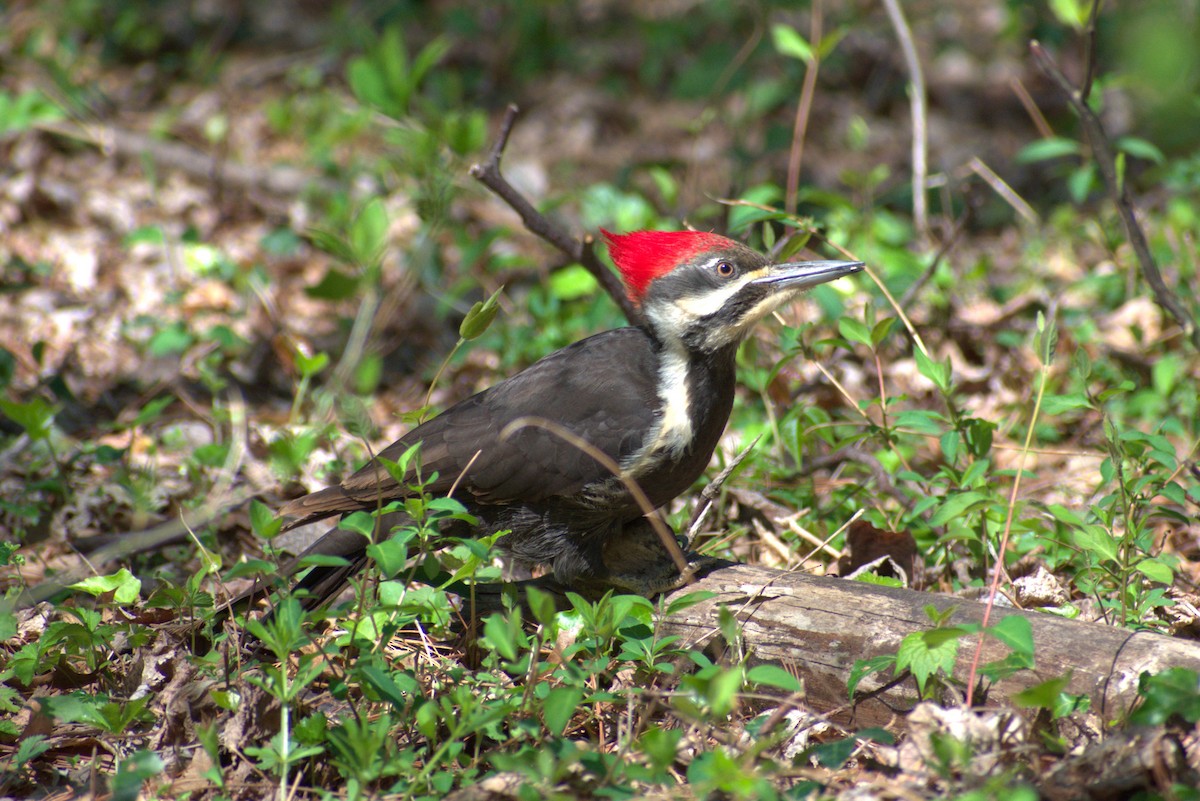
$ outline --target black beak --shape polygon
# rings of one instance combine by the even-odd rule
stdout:
[[[768,285],[772,290],[789,289],[804,289],[862,271],[865,263],[858,261],[842,261],[830,260],[800,262],[771,265],[767,274],[752,281],[753,284]]]

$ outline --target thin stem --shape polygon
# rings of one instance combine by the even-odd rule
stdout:
[[[983,630],[987,627],[999,588],[1001,576],[1004,571],[1004,556],[1006,552],[1015,515],[1015,508],[1021,481],[1029,453],[1049,374],[1049,364],[1043,364],[1039,374],[1040,378],[1034,406],[1029,423],[1009,498],[1004,529],[998,549],[989,592],[981,623]],[[981,629],[967,680],[966,702],[967,709],[971,707],[978,669],[986,633]]]
[[[927,181],[927,135],[926,112],[926,89],[919,58],[910,28],[904,16],[899,0],[882,0],[899,42],[910,80],[910,105],[913,131],[912,148],[913,175],[912,183],[914,223],[920,237],[925,241],[928,237],[928,216],[925,192]]]
[[[796,210],[798,186],[807,127],[813,101],[820,64],[819,44],[822,36],[823,22],[822,4],[820,0],[815,0],[812,6],[809,39],[812,55],[811,61],[807,62],[803,84],[794,122],[792,147],[789,156],[785,201],[785,208],[788,214],[794,214]]]

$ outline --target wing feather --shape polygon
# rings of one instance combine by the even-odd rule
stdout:
[[[419,465],[422,476],[438,475],[428,488],[434,495],[447,493],[453,486],[482,503],[538,502],[556,496],[571,495],[590,483],[608,477],[609,471],[587,454],[543,428],[527,427],[515,431],[505,443],[500,434],[511,422],[527,416],[549,420],[575,433],[617,463],[639,449],[661,410],[657,390],[658,355],[654,341],[640,328],[621,328],[592,336],[547,356],[520,373],[461,402],[413,430],[378,454],[395,462],[413,444],[421,442]],[[288,527],[406,496],[413,470],[400,485],[374,460],[338,485],[289,502],[279,513],[301,517]]]

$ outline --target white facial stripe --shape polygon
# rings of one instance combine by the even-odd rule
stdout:
[[[740,280],[699,296],[685,296],[674,301],[674,305],[682,312],[694,321],[715,313],[746,284],[746,280]]]

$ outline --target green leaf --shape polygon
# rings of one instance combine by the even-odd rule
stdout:
[[[309,355],[300,350],[296,350],[294,354],[295,365],[299,373],[304,377],[309,378],[318,374],[328,366],[330,359],[327,353],[321,352],[311,355]]]
[[[1067,179],[1068,193],[1073,201],[1078,204],[1086,201],[1095,183],[1096,175],[1096,168],[1094,162],[1088,162],[1070,174]]]
[[[482,335],[490,326],[496,317],[499,310],[498,298],[503,289],[498,289],[485,301],[475,303],[460,325],[459,333],[461,338],[465,340],[472,340]]]
[[[409,552],[407,545],[408,538],[393,537],[384,541],[367,545],[367,553],[377,564],[383,576],[390,578],[399,575],[408,564]]]
[[[313,245],[320,250],[347,264],[353,264],[355,260],[354,252],[349,242],[339,234],[331,230],[313,227],[306,232],[306,236]]]
[[[414,59],[409,70],[409,79],[412,89],[416,89],[424,78],[445,56],[451,50],[451,43],[446,37],[438,37],[429,42]]]
[[[1161,490],[1161,494],[1173,503],[1182,506],[1186,506],[1188,502],[1188,497],[1182,486],[1175,482],[1171,481],[1164,485]]]
[[[1078,347],[1073,354],[1071,364],[1071,368],[1080,380],[1085,381],[1091,376],[1092,368],[1091,359],[1084,348]]]
[[[1147,558],[1140,561],[1134,565],[1135,569],[1140,572],[1152,581],[1159,582],[1165,584],[1172,584],[1175,578],[1174,573],[1170,567],[1158,559],[1154,558]]]
[[[1053,416],[1068,411],[1078,409],[1090,409],[1094,407],[1089,399],[1081,393],[1075,393],[1064,395],[1055,394],[1043,396],[1041,411],[1046,415]]]
[[[564,301],[574,300],[595,294],[599,286],[597,279],[585,268],[580,265],[571,265],[561,269],[557,270],[552,273],[549,280],[549,289],[554,296]]]
[[[351,297],[359,290],[360,282],[358,278],[336,268],[330,267],[315,286],[306,287],[304,291],[308,296],[319,299],[335,301]]]
[[[378,664],[360,664],[356,665],[356,670],[379,695],[395,707],[398,711],[405,712],[412,697],[419,692],[419,684],[417,691],[410,689],[407,695],[390,673]]]
[[[357,533],[369,540],[373,539],[376,527],[376,517],[367,511],[359,510],[343,516],[338,522],[337,528]]]
[[[918,348],[913,352],[919,373],[931,381],[943,394],[949,394],[951,386],[951,367],[949,361],[941,362],[935,361]]]
[[[904,582],[897,578],[889,576],[883,576],[877,575],[871,572],[861,572],[856,575],[854,579],[855,581],[876,586],[895,587],[900,588],[904,588]]]
[[[959,432],[955,430],[951,430],[944,433],[939,439],[940,448],[947,464],[953,465],[957,458],[961,442],[961,438]]]
[[[368,268],[378,265],[387,246],[389,221],[385,206],[379,198],[374,198],[362,208],[352,225],[349,238],[354,257],[354,262],[361,267]]]
[[[50,750],[51,746],[46,735],[33,734],[22,738],[13,757],[12,768],[19,768]]]
[[[1047,508],[1053,517],[1060,522],[1068,525],[1081,527],[1085,525],[1084,519],[1075,511],[1059,504],[1050,504]]]
[[[1117,561],[1116,543],[1108,531],[1101,526],[1094,524],[1087,524],[1072,532],[1072,538],[1077,546],[1100,560]]]
[[[1153,449],[1147,453],[1147,458],[1170,471],[1174,471],[1178,466],[1178,461],[1176,455],[1172,452],[1157,449]]]
[[[742,671],[738,669],[730,669],[718,672],[709,684],[707,698],[714,714],[718,717],[724,717],[732,713],[735,705],[737,696],[742,690],[744,677]]]
[[[838,321],[838,328],[843,338],[869,347],[873,347],[871,332],[863,322],[847,317],[841,317]]]
[[[556,604],[552,594],[531,584],[526,587],[527,605],[535,620],[546,627],[553,622],[557,613]]]
[[[970,454],[976,459],[984,459],[990,451],[993,439],[993,433],[997,426],[994,422],[977,418],[969,418],[964,424],[966,443]]]
[[[15,373],[17,363],[14,354],[6,348],[0,346],[0,390],[9,386]]]
[[[846,26],[840,26],[822,37],[817,48],[817,54],[819,58],[823,59],[830,55],[843,38],[849,33],[850,29]]]
[[[346,75],[348,83],[354,96],[364,104],[383,109],[389,105],[384,80],[367,57],[358,57],[351,60],[347,66]]]
[[[930,520],[929,524],[936,527],[944,525],[965,515],[968,511],[985,502],[991,497],[988,493],[972,490],[947,496],[939,506],[936,512]]]
[[[132,424],[132,427],[140,427],[145,426],[155,421],[160,417],[162,412],[176,400],[173,396],[164,396],[148,402],[140,409]]]
[[[978,459],[970,464],[963,474],[961,479],[960,486],[964,488],[968,488],[973,486],[982,485],[985,476],[990,467],[990,460],[986,459]]]
[[[87,697],[78,691],[70,694],[43,697],[39,699],[43,711],[53,719],[66,723],[82,723],[103,729],[107,729],[107,723],[98,708],[103,702],[96,698]]]
[[[890,668],[895,668],[896,658],[893,654],[884,654],[880,656],[873,656],[868,660],[856,660],[850,670],[850,675],[846,680],[846,691],[852,699],[860,681],[871,675]]]
[[[870,337],[872,349],[877,348],[890,333],[898,318],[888,317],[878,321],[872,329]]]
[[[521,624],[519,618],[510,619],[498,614],[492,614],[484,622],[484,638],[502,658],[511,662],[516,660],[519,647],[524,644],[524,637],[521,633],[519,628]]]
[[[939,413],[931,410],[907,409],[900,412],[895,418],[895,426],[921,434],[939,435],[946,430],[946,419]]]
[[[55,407],[41,397],[35,397],[28,401],[22,403],[0,398],[0,412],[20,426],[30,438],[36,441],[46,439],[49,435],[54,417],[57,411]]]
[[[747,674],[747,679],[751,682],[777,688],[794,693],[803,691],[803,683],[790,672],[776,665],[768,664],[762,664],[750,668]]]
[[[674,598],[666,607],[665,614],[667,617],[671,617],[715,596],[715,592],[707,590],[688,593]]]
[[[93,576],[70,585],[71,589],[82,591],[97,597],[107,593],[113,593],[113,601],[118,604],[130,604],[138,599],[142,583],[126,569],[122,568],[115,573],[103,576]]]
[[[989,633],[1017,653],[1030,658],[1034,656],[1034,643],[1031,623],[1026,617],[1019,615],[1008,615],[987,629]]]
[[[805,38],[789,25],[781,23],[777,23],[771,26],[772,41],[777,51],[782,55],[800,60],[811,65],[814,58],[812,48]]]
[[[1182,717],[1186,722],[1194,724],[1200,721],[1200,680],[1196,671],[1184,668],[1169,668],[1157,674],[1142,673],[1139,679],[1139,695],[1143,696],[1145,702],[1130,715],[1130,722],[1138,725],[1159,726],[1175,715]]]
[[[902,641],[896,656],[896,670],[910,670],[916,680],[920,692],[923,696],[928,680],[936,674],[951,675],[960,641],[960,636],[939,637],[934,634],[940,630],[936,629],[928,632],[915,632],[906,636]]]
[[[647,728],[638,738],[636,742],[636,748],[646,755],[654,769],[661,772],[666,770],[674,765],[677,759],[679,745],[684,733],[682,729]]]
[[[1048,366],[1052,364],[1053,356],[1057,342],[1057,329],[1053,317],[1047,321],[1043,313],[1039,310],[1036,317],[1036,332],[1034,338],[1034,349],[1043,365]]]
[[[652,166],[647,170],[657,189],[662,199],[665,207],[676,205],[679,195],[680,187],[673,174],[668,170],[660,166]]]
[[[550,690],[543,702],[543,714],[547,730],[557,736],[564,733],[572,718],[576,713],[583,698],[583,694],[581,690],[575,687],[558,687]]]
[[[1084,0],[1049,0],[1049,6],[1056,19],[1078,32],[1084,30],[1089,17],[1089,3]]]
[[[162,357],[181,354],[194,344],[195,339],[182,322],[174,322],[161,329],[152,335],[148,343],[148,350],[153,357]]]
[[[1055,708],[1058,704],[1060,695],[1066,690],[1070,680],[1070,674],[1047,680],[1019,692],[1012,696],[1012,700],[1017,706],[1029,708],[1029,707],[1050,710]]]
[[[1127,136],[1118,138],[1116,142],[1117,149],[1135,157],[1151,161],[1160,165],[1165,164],[1166,160],[1164,154],[1154,145],[1146,140],[1134,137]]]
[[[250,519],[252,530],[256,536],[265,539],[271,539],[278,534],[282,526],[282,520],[277,518],[272,510],[261,502],[256,499],[251,501],[250,512]]]
[[[1016,154],[1015,161],[1019,163],[1029,163],[1071,156],[1080,155],[1082,151],[1079,143],[1075,141],[1058,137],[1051,137],[1038,140],[1027,145]]]
[[[851,757],[859,746],[857,738],[852,736],[818,743],[805,751],[805,758],[814,764],[831,769],[837,769],[843,766]]]

